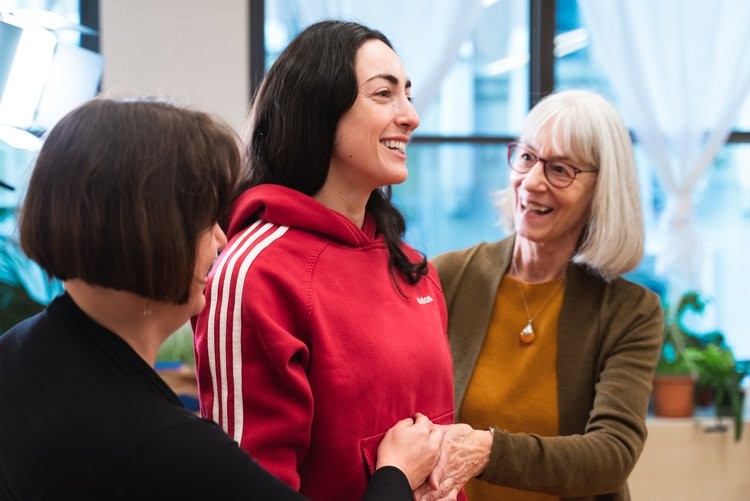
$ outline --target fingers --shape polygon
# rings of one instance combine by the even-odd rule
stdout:
[[[414,425],[415,423],[414,418],[413,420],[410,416],[409,418],[405,418],[398,421],[393,427],[394,428],[402,428]]]
[[[450,458],[450,453],[447,452],[444,447],[441,447],[435,466],[427,478],[426,482],[433,490],[437,490],[441,485],[446,477],[446,473],[448,469]]]
[[[458,496],[459,489],[454,487],[447,495],[441,498],[440,497],[440,501],[456,501]]]
[[[431,491],[432,489],[430,485],[429,486],[426,482],[422,484],[418,487],[418,488],[414,490],[413,495],[415,501],[421,501],[425,495],[427,493]]]
[[[414,492],[414,497],[415,501],[456,501],[460,490],[459,488],[454,486],[447,490],[445,488],[438,490],[433,490],[428,487],[427,490],[422,490],[422,487]]]
[[[442,496],[432,490],[429,495],[424,495],[417,501],[457,501],[459,490],[457,487],[455,487]]]
[[[443,450],[441,448],[443,440],[444,431],[440,429],[433,429],[428,436],[426,445],[430,450],[435,452],[434,460],[431,465],[431,471],[428,480],[431,485],[433,481],[431,478],[440,463]]]
[[[432,422],[424,415],[420,413],[416,413],[414,417],[405,418],[398,421],[393,427],[404,427],[411,426],[415,425],[423,427],[427,427],[432,425]]]
[[[426,416],[420,413],[416,413],[414,417],[414,426],[419,427],[419,428],[428,432],[431,434],[435,433],[439,433],[439,437],[443,436],[442,426],[435,424]]]
[[[425,415],[420,413],[416,413],[413,419],[414,419],[413,423],[416,425],[430,425],[432,424],[430,420]]]
[[[436,490],[438,489],[440,481],[440,479],[436,468],[432,471],[428,477],[427,483],[431,489]]]
[[[443,499],[449,499],[451,498],[446,498],[442,495],[440,491],[430,490],[424,494],[420,497],[419,501],[437,501]]]
[[[445,429],[441,427],[437,426],[433,426],[429,433],[429,438],[428,438],[430,445],[436,448],[440,448],[443,442],[445,434]]]
[[[438,489],[442,481],[448,462],[450,458],[450,454],[446,448],[445,437],[446,439],[446,427],[436,427],[434,433],[430,435],[430,439],[434,439],[438,446],[439,450],[434,468],[429,475],[426,483],[434,490]]]

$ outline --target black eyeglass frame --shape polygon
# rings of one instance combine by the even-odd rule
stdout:
[[[554,187],[562,189],[570,186],[575,180],[578,174],[585,173],[598,173],[599,169],[582,169],[563,161],[545,159],[540,156],[532,149],[524,143],[518,141],[509,143],[507,151],[507,160],[509,165],[512,170],[520,174],[528,174],[531,170],[538,162],[542,162],[545,179]],[[550,178],[549,169],[550,163],[560,165],[571,169],[573,173],[568,183],[561,185]],[[514,167],[511,158],[515,150],[519,150],[532,156],[535,160],[531,165],[528,170],[520,170]]]

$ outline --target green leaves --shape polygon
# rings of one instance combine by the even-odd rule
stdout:
[[[687,292],[681,299],[673,315],[666,308],[665,336],[661,355],[656,368],[656,373],[663,375],[692,375],[700,387],[713,390],[715,411],[717,418],[727,414],[726,409],[734,420],[735,442],[742,437],[744,417],[744,394],[741,384],[742,380],[747,374],[746,369],[739,370],[732,351],[724,342],[721,333],[714,331],[703,335],[689,331],[682,323],[682,317],[687,308],[702,313],[706,303],[696,292]]]

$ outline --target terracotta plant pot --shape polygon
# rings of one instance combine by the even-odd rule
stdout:
[[[689,375],[657,375],[654,379],[652,392],[655,415],[662,417],[692,417],[694,410],[694,387],[695,383],[693,377]]]

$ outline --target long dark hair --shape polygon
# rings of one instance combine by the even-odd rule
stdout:
[[[237,196],[249,187],[269,183],[286,186],[311,196],[319,191],[325,182],[333,149],[337,125],[341,117],[354,103],[358,93],[358,85],[355,65],[358,48],[368,40],[379,40],[392,48],[390,41],[380,32],[354,22],[334,21],[322,21],[308,27],[297,36],[279,56],[263,80],[256,95],[245,135],[246,153],[246,171],[238,187]],[[391,204],[391,187],[372,190],[365,208],[375,219],[378,230],[384,237],[389,251],[389,262],[411,283],[416,283],[428,272],[426,259],[422,254],[417,262],[412,262],[402,249],[402,240],[405,230],[405,217]]]

